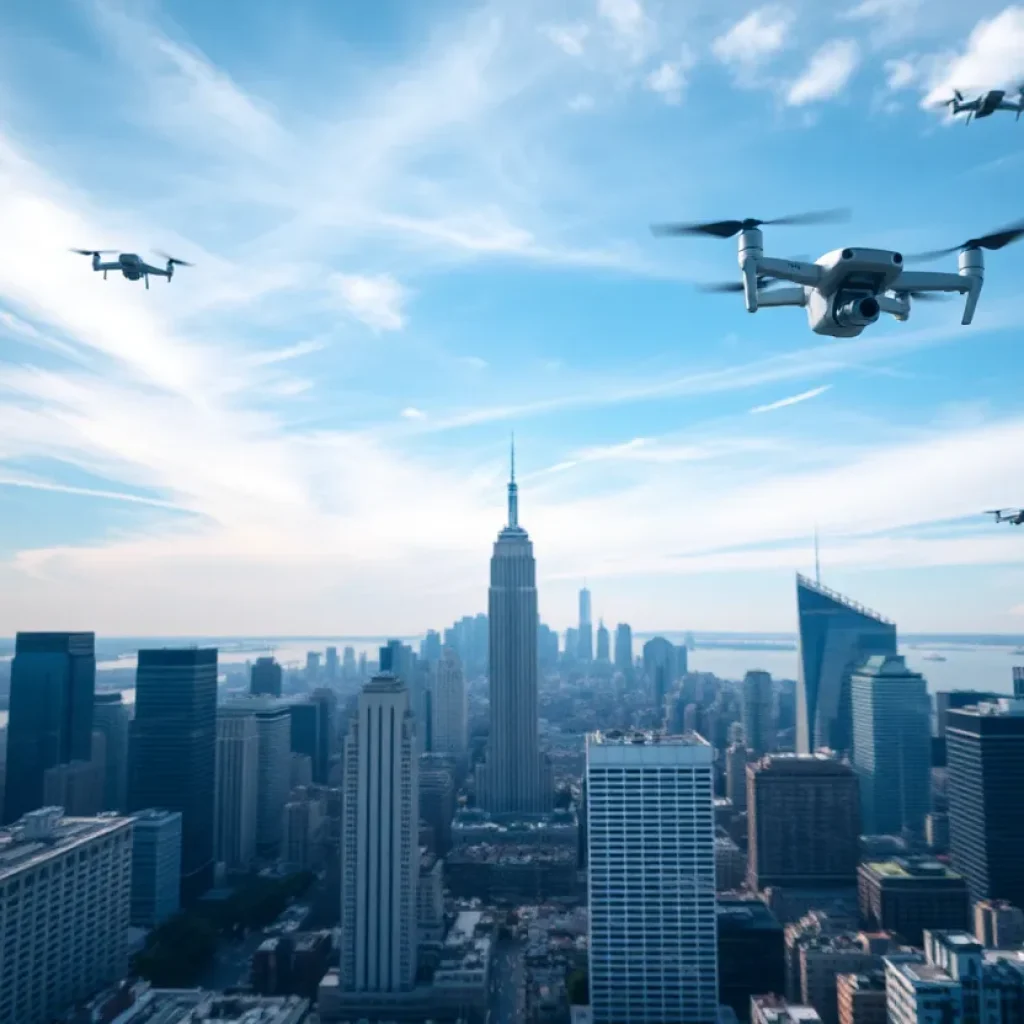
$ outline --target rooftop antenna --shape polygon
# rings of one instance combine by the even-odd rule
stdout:
[[[508,523],[509,527],[518,527],[518,509],[517,486],[515,480],[515,460],[514,431],[511,436],[510,455],[510,481],[508,487]]]
[[[821,583],[819,551],[819,543],[818,528],[815,524],[814,534],[815,575],[816,583],[820,588]]]

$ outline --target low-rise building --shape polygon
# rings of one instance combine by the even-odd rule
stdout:
[[[748,1021],[752,996],[783,995],[785,991],[785,945],[783,928],[767,906],[758,899],[719,896],[716,902],[719,991],[719,1004],[731,1007],[741,1021]]]
[[[533,815],[494,815],[478,808],[469,808],[458,811],[451,823],[451,838],[453,849],[482,843],[574,848],[578,847],[579,825],[575,810],[571,808]]]
[[[447,886],[453,896],[464,898],[476,897],[489,902],[506,900],[518,903],[552,900],[574,900],[579,896],[575,849],[488,843],[454,849],[445,860],[445,875]]]
[[[865,928],[886,930],[897,935],[910,944],[920,947],[925,929],[965,930],[969,927],[970,902],[966,880],[941,862],[930,858],[895,858],[890,860],[862,863],[858,870],[858,892],[861,923]]]
[[[310,1000],[293,996],[273,997],[246,995],[227,995],[199,990],[160,989],[146,987],[129,1008],[114,1018],[109,1024],[255,1024],[303,1024],[310,1016]]]
[[[751,998],[750,1015],[751,1024],[821,1024],[821,1020],[816,1010],[812,1007],[795,1003],[788,1003],[783,997],[766,995]]]
[[[837,999],[839,1024],[887,1024],[886,983],[884,970],[874,970],[868,972],[844,974],[837,975]]]
[[[974,903],[974,933],[979,942],[987,948],[995,950],[1002,949],[1011,949],[1024,945],[1024,911],[1005,900],[985,900]]]

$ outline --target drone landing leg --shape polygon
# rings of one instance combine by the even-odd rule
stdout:
[[[149,290],[149,278],[148,274],[146,275],[145,276],[145,284],[146,290]]]

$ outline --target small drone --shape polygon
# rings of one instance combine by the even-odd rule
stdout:
[[[1024,510],[1016,508],[1006,508],[1008,509],[988,510],[985,514],[995,516],[995,523],[1008,522],[1013,525],[1018,526],[1024,524]]]
[[[102,271],[105,281],[109,270],[120,271],[127,280],[137,281],[142,278],[148,291],[150,275],[164,276],[170,284],[176,266],[192,267],[192,264],[160,252],[156,254],[166,261],[166,267],[162,268],[148,264],[136,254],[128,253],[119,253],[116,261],[104,263],[100,260],[102,256],[116,252],[116,250],[93,250],[71,249],[71,252],[92,257],[92,270]]]
[[[965,101],[963,94],[956,89],[951,99],[944,101],[943,105],[950,107],[953,116],[966,112],[968,116],[965,123],[969,124],[972,118],[979,119],[991,116],[997,110],[1015,111],[1017,121],[1024,110],[1024,85],[1018,89],[1018,97],[1016,101],[1006,99],[1006,90],[991,90],[973,99]]]
[[[834,249],[814,262],[764,257],[762,226],[818,224],[846,219],[846,212],[834,210],[794,215],[773,220],[746,219],[693,224],[652,225],[654,235],[704,235],[725,239],[738,235],[739,263],[742,281],[702,286],[706,292],[743,293],[747,310],[753,314],[761,307],[795,306],[805,308],[810,327],[816,334],[851,339],[876,322],[883,311],[902,323],[910,317],[911,300],[936,300],[946,292],[966,295],[962,324],[971,324],[984,282],[984,249],[996,251],[1024,236],[1023,222],[947,249],[905,257],[899,252],[865,248]],[[927,262],[959,251],[959,273],[935,273],[904,270],[904,262]],[[790,282],[793,287],[772,287],[775,282]]]

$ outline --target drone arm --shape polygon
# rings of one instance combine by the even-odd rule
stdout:
[[[885,294],[880,294],[876,296],[880,311],[890,314],[901,320],[905,320],[909,317],[910,311],[910,303],[908,299],[904,297]]]
[[[806,303],[806,294],[803,287],[791,287],[762,290],[758,291],[758,304],[762,307],[778,307],[787,306],[804,307]]]
[[[762,257],[759,261],[758,272],[776,279],[807,286],[816,286],[821,279],[823,271],[818,264],[792,260],[788,260],[766,257]]]
[[[980,249],[965,249],[959,255],[960,273],[955,275],[946,273],[904,271],[891,286],[893,292],[913,291],[957,292],[966,295],[966,301],[961,323],[968,326],[972,323],[984,281],[984,268],[983,255]]]

